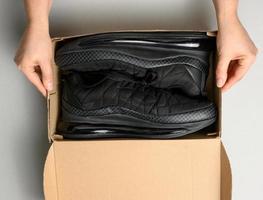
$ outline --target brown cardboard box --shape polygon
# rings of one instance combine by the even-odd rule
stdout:
[[[44,191],[46,200],[163,200],[231,200],[231,175],[230,164],[221,141],[221,94],[215,87],[213,70],[210,71],[208,82],[208,94],[210,98],[214,99],[218,107],[219,115],[215,131],[210,133],[202,133],[190,135],[179,139],[164,140],[128,139],[95,140],[83,141],[74,141],[64,140],[60,135],[56,134],[56,126],[59,116],[60,103],[59,102],[59,72],[57,66],[53,62],[55,84],[55,88],[48,96],[48,133],[49,139],[52,144],[48,153],[45,165],[44,174]],[[66,38],[54,38],[53,43],[55,48],[58,42],[62,42],[67,39],[72,37]],[[215,32],[207,32],[210,36],[215,36]]]

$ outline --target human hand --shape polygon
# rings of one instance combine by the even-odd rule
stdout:
[[[30,23],[26,28],[21,40],[20,45],[18,49],[14,60],[18,67],[26,76],[37,88],[45,97],[47,95],[46,90],[50,91],[53,87],[53,80],[51,62],[52,64],[52,45],[50,36],[49,31],[45,28],[49,26],[42,26],[41,24],[35,25]]]
[[[256,59],[257,49],[253,42],[244,28],[237,17],[232,18],[219,23],[219,28],[218,32],[217,41],[218,61],[216,71],[217,86],[222,88],[223,93],[229,89],[236,83],[243,78],[243,77],[247,72]]]

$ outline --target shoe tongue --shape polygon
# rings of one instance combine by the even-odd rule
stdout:
[[[99,82],[100,82],[105,79],[107,75],[102,73],[83,72],[78,72],[74,71],[74,72],[69,73],[65,75],[65,80],[73,86],[76,87],[87,87],[95,84]]]
[[[150,84],[156,80],[158,75],[157,74],[156,72],[150,69],[148,69],[145,75],[144,80],[146,84]]]

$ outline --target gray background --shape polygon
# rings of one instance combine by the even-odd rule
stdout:
[[[22,1],[12,0],[0,0],[0,94],[0,118],[1,128],[0,151],[1,155],[0,168],[0,200],[10,199],[15,200],[30,200],[43,199],[42,188],[42,172],[45,158],[48,148],[46,121],[46,107],[44,99],[16,68],[13,62],[13,58],[17,44],[25,26],[25,21]],[[135,0],[131,1],[117,0],[98,1],[94,0],[78,0],[72,1],[54,0],[51,16],[51,30],[52,36],[58,36],[83,33],[94,31],[129,29],[216,29],[216,23],[212,0]],[[262,93],[263,79],[263,67],[259,65],[263,62],[263,55],[259,54],[257,61],[246,77],[228,93],[224,95],[223,117],[223,140],[226,147],[232,164],[234,185],[233,200],[263,199],[263,159],[262,155],[263,149],[262,142],[263,138],[262,129],[263,97]],[[240,18],[260,50],[263,46],[263,30],[262,25],[263,14],[262,10],[263,1],[250,1],[240,0]]]

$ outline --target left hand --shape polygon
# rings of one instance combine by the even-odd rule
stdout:
[[[244,27],[242,25],[237,17],[227,20],[223,23],[219,23],[219,28],[218,32],[217,41],[218,61],[216,71],[217,86],[221,88],[223,92],[228,90],[236,83],[243,78],[243,77],[247,72],[251,66],[254,62],[257,54],[257,49],[253,42],[250,38]]]
[[[52,90],[53,85],[52,64],[52,44],[50,36],[46,26],[40,23],[35,24],[29,24],[26,28],[24,33],[19,47],[16,53],[15,60],[18,67],[26,76],[37,88],[45,97],[48,91]]]

